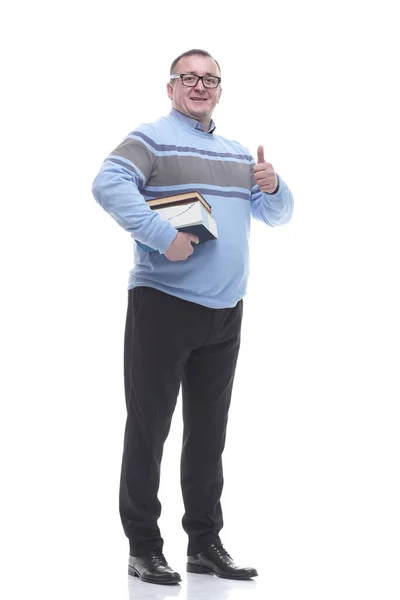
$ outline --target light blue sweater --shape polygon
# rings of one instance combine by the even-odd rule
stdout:
[[[106,159],[94,181],[92,191],[97,202],[135,239],[157,250],[156,252],[146,252],[135,243],[135,264],[129,276],[128,289],[138,286],[149,286],[189,301],[213,308],[233,307],[247,292],[250,220],[251,215],[271,226],[282,225],[290,220],[293,210],[293,196],[278,174],[279,188],[274,194],[262,193],[255,181],[252,168],[255,163],[247,149],[236,142],[214,134],[215,125],[206,134],[201,124],[172,108],[170,114],[150,124],[143,124],[127,137]],[[177,235],[177,230],[148,207],[146,200],[195,190],[199,191],[212,206],[212,214],[217,223],[218,239],[194,246],[194,253],[184,261],[169,261],[163,254]]]

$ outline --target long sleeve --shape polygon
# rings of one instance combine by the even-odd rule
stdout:
[[[253,217],[264,222],[268,225],[273,227],[285,224],[290,221],[293,213],[293,208],[294,202],[292,193],[288,187],[277,173],[278,183],[278,188],[276,192],[272,194],[268,194],[261,191],[255,180],[252,168],[255,163],[253,161],[250,166],[251,170],[251,212]]]
[[[161,219],[157,212],[150,209],[141,193],[155,165],[156,157],[143,140],[143,134],[139,131],[135,131],[122,142],[108,157],[104,162],[92,185],[92,192],[96,200],[108,214],[114,218],[118,224],[131,234],[133,238],[157,250],[161,253],[165,252],[177,235],[177,230],[169,223]]]

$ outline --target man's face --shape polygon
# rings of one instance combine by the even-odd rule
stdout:
[[[205,129],[208,130],[209,125],[213,111],[219,100],[222,91],[220,87],[213,89],[204,87],[202,80],[199,80],[195,87],[185,87],[180,78],[167,84],[168,95],[172,102],[172,106],[179,111],[200,122],[204,125]],[[182,58],[176,66],[175,73],[180,74],[211,75],[220,76],[218,68],[216,64],[211,58],[198,55],[191,56]]]

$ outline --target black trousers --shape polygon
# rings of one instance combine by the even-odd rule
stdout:
[[[188,535],[188,556],[203,551],[211,542],[218,542],[223,520],[220,499],[223,486],[222,454],[225,443],[227,422],[236,365],[239,350],[243,303],[242,299],[234,308],[213,309],[172,296],[149,287],[139,287],[129,290],[125,338],[124,370],[127,413],[120,487],[120,514],[125,533],[130,543],[130,555],[141,556],[154,549],[162,549],[163,542],[157,522],[161,512],[161,505],[157,496],[160,478],[160,467],[164,443],[167,437],[181,384],[184,427],[181,463],[181,484],[185,510],[182,523]]]

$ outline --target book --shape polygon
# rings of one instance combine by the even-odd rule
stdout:
[[[215,221],[210,212],[198,198],[192,195],[193,202],[186,201],[168,202],[164,206],[156,205],[151,206],[152,210],[156,210],[162,219],[169,222],[180,232],[191,233],[199,237],[199,243],[201,243],[218,238],[217,226]],[[140,248],[149,252],[154,252],[154,249],[136,240]]]
[[[200,202],[201,202],[206,209],[210,213],[213,211],[211,206],[200,193],[196,191],[189,192],[180,194],[154,199],[147,201],[147,203],[151,208],[164,206],[172,204],[177,204],[191,202],[198,200]]]

